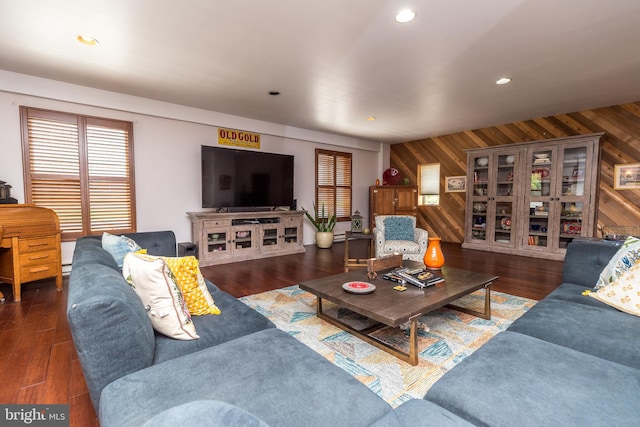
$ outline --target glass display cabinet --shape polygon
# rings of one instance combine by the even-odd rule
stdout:
[[[510,253],[559,260],[564,259],[567,245],[578,236],[591,237],[595,235],[598,185],[600,143],[604,134],[594,134],[515,144],[488,148],[467,150],[468,181],[467,204],[464,248]]]

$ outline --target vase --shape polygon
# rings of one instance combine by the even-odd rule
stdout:
[[[425,253],[424,258],[424,263],[427,268],[433,270],[439,270],[443,266],[445,261],[444,256],[442,252],[440,243],[441,239],[438,237],[428,237],[428,247]]]
[[[329,248],[332,246],[334,238],[334,233],[332,232],[316,232],[316,244],[318,248]]]

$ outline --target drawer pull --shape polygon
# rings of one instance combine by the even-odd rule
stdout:
[[[29,270],[30,273],[36,273],[45,271],[49,270],[49,267],[47,266],[41,266],[43,267],[34,268]]]
[[[49,242],[45,241],[41,241],[43,242],[36,242],[38,243],[32,242],[28,242],[28,246],[30,247],[47,246],[49,245]]]
[[[39,260],[49,258],[49,254],[38,254],[30,256],[29,255],[29,260]]]

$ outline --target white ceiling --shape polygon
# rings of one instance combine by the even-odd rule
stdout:
[[[0,0],[0,69],[291,126],[389,143],[414,140],[459,131],[640,100],[640,0],[209,0]],[[416,11],[416,20],[407,24],[394,23],[395,12],[407,6]],[[79,33],[98,38],[99,45],[91,48],[74,40]],[[509,85],[497,86],[495,81],[504,75],[514,79]],[[269,96],[271,90],[281,91],[280,96]],[[377,121],[366,121],[368,115],[377,117]]]

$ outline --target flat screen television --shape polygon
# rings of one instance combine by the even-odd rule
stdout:
[[[262,210],[284,206],[291,207],[294,197],[293,190],[294,156],[270,153],[205,146],[201,147],[202,193],[202,207],[241,211]]]

